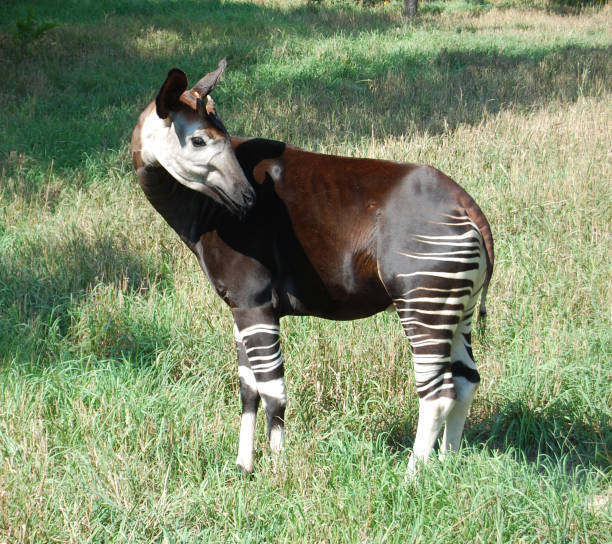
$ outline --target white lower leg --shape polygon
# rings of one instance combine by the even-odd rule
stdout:
[[[439,456],[442,458],[446,452],[459,450],[462,435],[466,419],[478,384],[470,382],[466,379],[462,377],[455,377],[454,381],[457,400],[447,418]]]
[[[409,474],[413,474],[416,470],[419,463],[425,463],[428,459],[442,426],[453,407],[455,400],[445,397],[440,397],[434,400],[420,400],[419,411],[419,418],[412,456],[410,458],[408,466]]]
[[[280,425],[276,425],[271,427],[270,431],[269,442],[272,453],[279,453],[283,449],[284,443],[284,426]]]
[[[253,458],[254,436],[256,418],[256,414],[251,412],[246,412],[242,414],[239,438],[239,445],[236,463],[244,473],[251,473],[253,470]]]
[[[452,410],[447,419],[440,449],[440,458],[443,459],[445,454],[451,451],[457,451],[459,448],[464,427],[465,422],[469,409],[469,403],[458,403],[458,405]]]
[[[251,369],[243,365],[239,365],[238,371],[241,387],[241,394],[243,405],[243,409],[239,437],[239,445],[236,463],[244,473],[251,473],[253,470],[253,454],[257,409],[259,400],[258,399],[257,385],[255,376]]]
[[[282,450],[284,443],[284,413],[286,402],[286,391],[284,378],[283,377],[265,382],[258,382],[257,386],[266,412],[268,424],[268,435],[270,448],[273,453],[278,453]]]

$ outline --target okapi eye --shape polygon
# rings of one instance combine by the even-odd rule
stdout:
[[[202,137],[194,137],[190,139],[192,143],[195,147],[201,147],[206,145],[206,143]]]

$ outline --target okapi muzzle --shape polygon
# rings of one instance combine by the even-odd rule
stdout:
[[[242,410],[237,465],[246,473],[252,472],[256,414],[261,403],[265,409],[270,450],[277,453],[283,446],[287,397],[279,321],[286,315],[308,315],[331,319],[356,319],[393,307],[412,350],[416,389],[419,399],[419,418],[413,452],[407,467],[411,474],[428,458],[442,429],[441,454],[458,449],[467,415],[480,378],[472,355],[471,326],[480,301],[481,316],[494,264],[493,239],[487,219],[469,194],[441,171],[425,165],[316,154],[268,139],[229,137],[209,96],[225,66],[224,61],[188,92],[186,74],[176,69],[169,73],[155,101],[143,111],[132,137],[133,160],[141,187],[149,201],[190,248],[215,289],[231,309],[234,318]]]

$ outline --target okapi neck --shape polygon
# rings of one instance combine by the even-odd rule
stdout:
[[[203,234],[217,229],[229,220],[229,214],[219,205],[207,196],[183,186],[178,182],[162,167],[145,166],[138,170],[138,177],[140,185],[148,200],[165,220],[190,247],[194,246]]]

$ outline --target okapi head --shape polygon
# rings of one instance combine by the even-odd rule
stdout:
[[[192,88],[187,90],[188,83],[185,73],[176,68],[170,70],[148,114],[142,123],[140,138],[142,160],[145,166],[161,166],[178,182],[196,191],[206,194],[238,216],[243,216],[255,201],[255,193],[248,181],[235,155],[227,131],[217,116],[214,102],[209,93],[213,90],[226,66],[226,60],[222,59],[216,70],[206,75]]]

